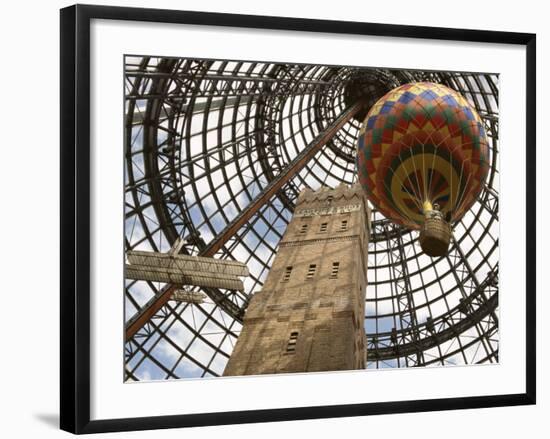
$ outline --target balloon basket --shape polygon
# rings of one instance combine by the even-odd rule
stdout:
[[[420,245],[425,254],[434,257],[444,256],[448,252],[451,236],[451,229],[450,225],[442,216],[439,212],[433,211],[426,215],[419,237]]]

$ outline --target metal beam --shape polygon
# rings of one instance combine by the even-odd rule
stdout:
[[[203,256],[212,256],[218,252],[223,246],[252,216],[256,214],[263,205],[273,196],[293,177],[297,175],[314,156],[363,106],[362,101],[345,110],[338,118],[321,133],[284,168],[281,173],[276,176],[251,203],[236,216],[215,239],[211,241],[201,253]]]
[[[257,96],[247,96],[243,97],[237,97],[221,98],[210,101],[194,103],[192,107],[192,114],[203,113],[207,107],[209,111],[215,111],[223,106],[225,109],[237,106],[242,106],[253,103],[257,100]],[[173,111],[167,111],[164,107],[161,110],[159,122],[179,115],[180,114],[186,114],[189,106],[189,104],[184,104],[178,114]],[[138,125],[143,124],[145,117],[144,115],[145,109],[139,109],[141,110],[133,113],[132,125]],[[151,96],[147,95],[146,99],[151,99]]]
[[[202,81],[211,80],[236,81],[270,83],[287,83],[328,86],[330,83],[326,81],[309,79],[283,78],[275,78],[267,76],[256,76],[234,75],[207,73],[198,78]],[[137,71],[125,72],[127,77],[152,77],[157,78],[159,77],[172,79],[177,78],[196,80],[196,77],[192,74],[184,72],[178,73],[151,72]]]
[[[275,177],[251,203],[234,218],[216,238],[201,251],[201,256],[214,256],[225,244],[254,214],[294,176],[302,170],[309,161],[356,113],[360,111],[365,103],[359,102],[346,110],[287,165],[283,171]],[[166,285],[159,293],[150,300],[126,326],[126,340],[130,339],[151,318],[166,304],[177,287],[173,285]],[[238,315],[240,311],[239,307],[218,291],[213,289],[205,289],[210,298],[222,308],[234,315]]]
[[[390,268],[390,279],[396,290],[397,304],[401,329],[397,332],[397,327],[394,327],[395,333],[397,335],[410,344],[418,347],[417,351],[410,356],[416,356],[416,366],[424,365],[424,356],[419,344],[420,337],[418,327],[418,323],[413,295],[411,291],[410,278],[401,233],[402,229],[398,229],[393,239],[390,237],[388,228],[386,227],[387,241],[389,245],[388,252]],[[408,368],[410,365],[409,361],[414,362],[415,360],[407,355],[404,359]],[[400,347],[395,339],[394,347],[397,351]]]
[[[415,342],[399,345],[399,353],[397,353],[393,345],[386,347],[374,347],[369,350],[368,355],[368,361],[380,361],[392,359],[401,356],[413,355],[417,353],[419,349],[425,351],[443,343],[473,327],[489,315],[493,314],[498,306],[498,294],[493,294],[487,301],[471,312],[467,318],[457,318],[458,322],[453,324],[446,325],[445,329],[425,337]],[[487,277],[477,289],[474,295],[478,295],[484,293],[485,289],[491,286],[495,281],[495,276],[489,273]],[[459,308],[455,308],[447,316],[441,316],[437,321],[433,321],[436,328],[443,320],[452,321],[454,316],[460,314]]]

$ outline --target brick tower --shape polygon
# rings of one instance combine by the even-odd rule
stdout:
[[[367,249],[370,226],[370,214],[361,186],[340,185],[335,189],[323,188],[317,191],[306,189],[300,193],[294,215],[286,230],[262,290],[253,295],[245,315],[241,333],[224,372],[224,376],[268,374],[291,372],[326,371],[360,369],[365,367],[366,356],[364,324],[364,313],[367,265]]]

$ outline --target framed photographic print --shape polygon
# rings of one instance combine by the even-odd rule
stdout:
[[[535,35],[531,34],[197,12],[76,5],[61,12],[61,429],[84,433],[486,407],[535,403]]]

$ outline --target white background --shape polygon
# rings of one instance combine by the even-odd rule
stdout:
[[[2,15],[2,64],[0,75],[3,85],[1,119],[7,138],[3,136],[0,176],[3,205],[2,216],[2,332],[0,370],[3,380],[0,393],[2,420],[2,435],[6,437],[54,437],[66,434],[57,431],[58,393],[58,249],[59,170],[58,137],[58,28],[58,8],[70,3],[52,1],[47,3],[27,2],[3,7]],[[545,20],[548,15],[534,2],[525,1],[513,8],[498,2],[461,1],[451,5],[425,1],[415,6],[410,2],[396,0],[374,4],[341,1],[324,4],[319,3],[236,1],[227,2],[203,0],[199,3],[180,1],[119,2],[104,1],[99,3],[121,5],[319,18],[533,32],[538,33],[538,122],[539,225],[544,217],[544,206],[548,203],[542,164],[545,158],[541,145],[545,144],[543,101],[550,98],[544,83],[547,42],[550,36]],[[170,437],[211,438],[223,435],[248,437],[294,437],[306,434],[325,438],[348,433],[387,437],[397,435],[440,437],[442,429],[446,438],[479,437],[484,434],[500,437],[519,437],[546,428],[543,415],[550,409],[548,382],[541,372],[548,354],[542,347],[548,344],[548,326],[541,321],[545,305],[543,294],[545,287],[541,276],[546,265],[541,250],[545,245],[543,230],[539,226],[538,287],[539,404],[535,407],[523,407],[307,421],[166,431],[131,433],[133,437]]]
[[[525,391],[524,345],[525,335],[525,265],[516,263],[524,259],[525,235],[516,231],[525,229],[525,218],[515,213],[525,211],[525,91],[525,49],[517,46],[486,44],[465,44],[392,38],[320,35],[311,33],[232,29],[225,29],[220,34],[220,28],[111,21],[95,21],[92,26],[91,117],[92,197],[92,340],[92,419],[103,419],[176,414],[359,403],[520,393]],[[503,177],[499,201],[501,240],[500,274],[499,365],[384,371],[368,371],[194,380],[181,380],[159,383],[128,385],[122,381],[120,365],[124,340],[120,324],[123,313],[121,295],[117,295],[123,284],[123,208],[123,155],[120,147],[123,143],[121,92],[122,58],[123,53],[136,53],[238,59],[267,60],[345,65],[367,63],[372,66],[499,72],[499,104],[501,109],[499,123],[500,173]],[[193,45],[182,45],[181,41],[193,41]]]

